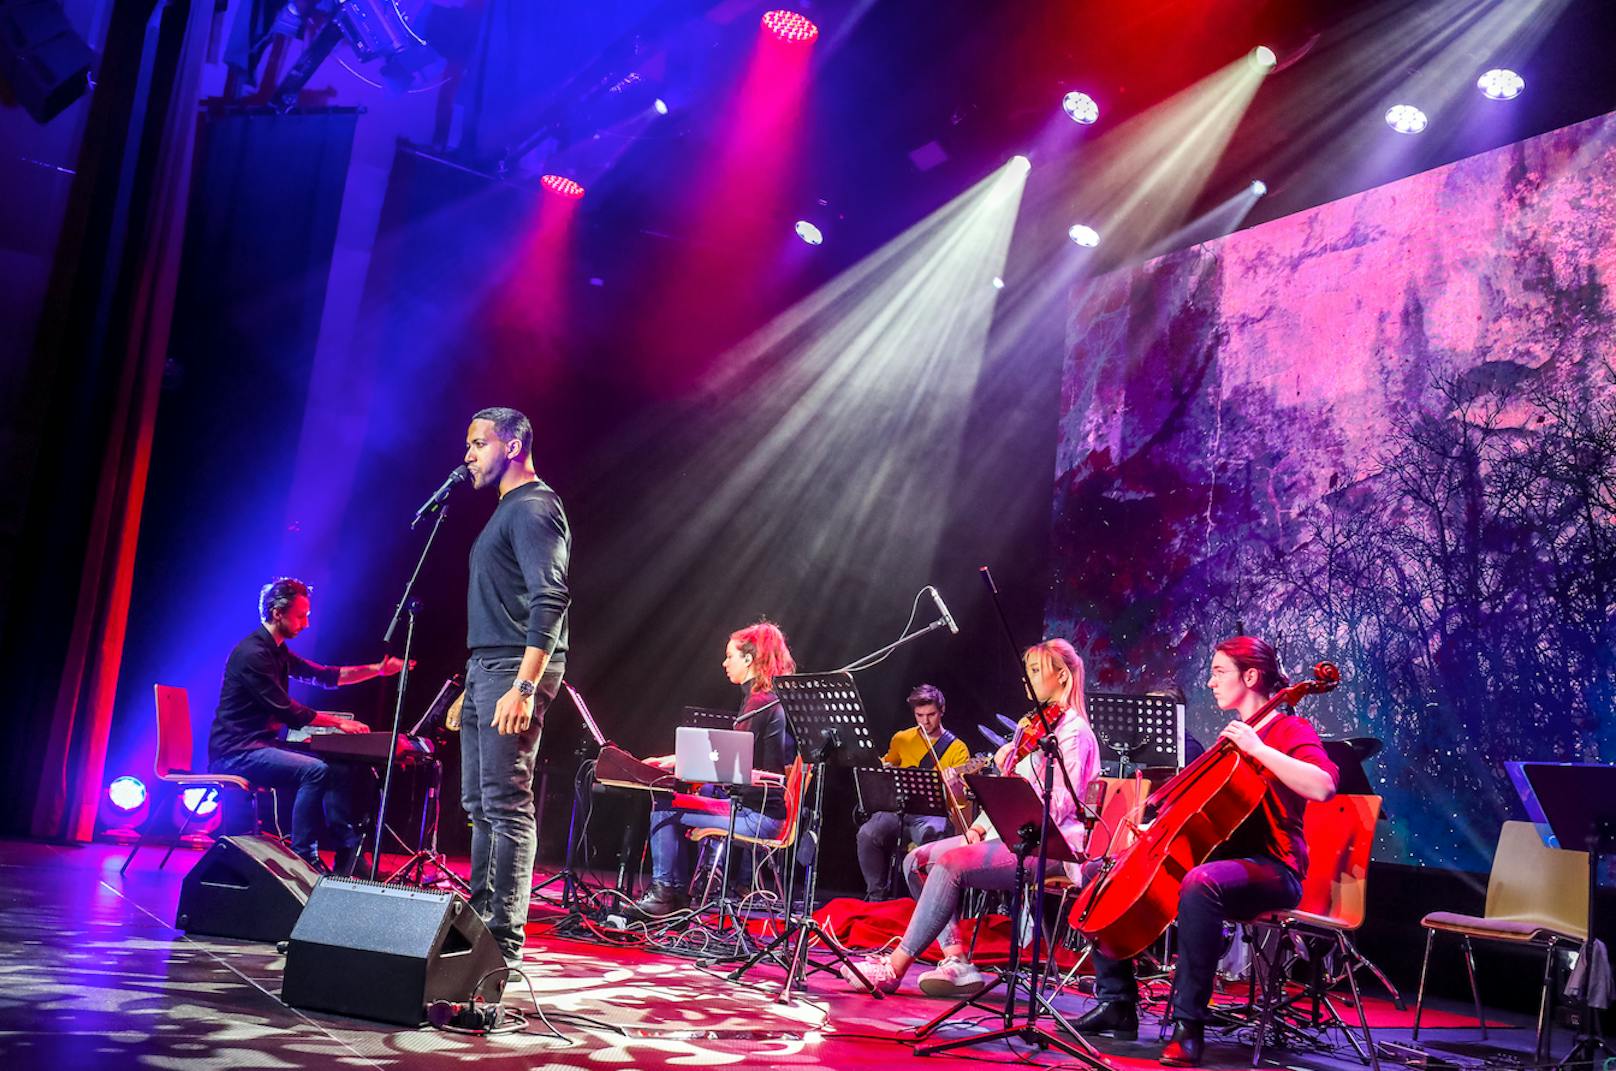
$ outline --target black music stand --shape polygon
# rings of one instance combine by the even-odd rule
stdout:
[[[585,899],[578,891],[586,885],[574,865],[581,794],[589,790],[579,787],[581,768],[575,772],[563,868],[530,888],[530,900],[538,898],[542,890],[557,882],[561,883],[560,903],[568,915],[558,926],[577,921],[585,912]],[[598,749],[606,744],[606,739],[580,693],[569,683],[564,681],[562,687],[573,701],[585,727]]]
[[[913,816],[931,816],[950,817],[941,775],[936,768],[904,767],[854,768],[854,783],[857,809],[868,816],[878,812],[893,812],[898,818],[897,848],[887,877],[900,889],[903,858],[902,848],[907,818]]]
[[[1128,766],[1161,766],[1176,769],[1183,767],[1185,709],[1182,703],[1168,696],[1140,695],[1113,693],[1088,693],[1087,703],[1091,724],[1103,751],[1108,750],[1117,753],[1117,777],[1129,776]]]
[[[405,882],[420,886],[445,883],[469,897],[470,885],[449,867],[447,858],[439,849],[439,833],[443,772],[442,763],[435,746],[431,755],[426,798],[422,802],[422,811],[416,851],[399,867],[385,879],[385,883]],[[446,732],[445,724],[448,711],[465,690],[461,676],[457,673],[446,680],[419,720],[408,732],[408,736],[438,739]],[[437,877],[433,883],[426,880],[428,864],[436,869]]]
[[[1584,763],[1523,763],[1521,768],[1560,846],[1566,847],[1582,842],[1588,854],[1589,887],[1588,892],[1587,943],[1595,940],[1599,877],[1605,856],[1616,853],[1616,766]],[[1557,1069],[1569,1066],[1596,1066],[1601,1059],[1607,1062],[1616,1057],[1616,1049],[1601,1033],[1597,1010],[1586,1000],[1586,984],[1582,998],[1583,1016],[1572,1050],[1556,1065]]]
[[[1007,983],[1000,1029],[920,1045],[915,1048],[916,1055],[928,1055],[987,1042],[1016,1039],[1045,1048],[1054,1048],[1098,1071],[1109,1071],[1101,1056],[1041,992],[1043,968],[1042,955],[1041,909],[1035,913],[1032,960],[1028,966],[1026,1019],[1016,1023],[1016,987],[1022,971],[1018,930],[1027,886],[1027,857],[1038,856],[1041,862],[1080,862],[1057,827],[1047,820],[1047,807],[1032,786],[1020,776],[967,775],[966,781],[997,831],[1014,831],[1016,840],[1006,840],[1016,857],[1016,876],[1010,909],[1011,945],[1009,962],[987,986],[944,1011],[916,1031],[916,1039],[927,1037],[966,1006],[978,1005],[984,995],[1003,983]],[[1069,1041],[1041,1028],[1036,1021],[1041,1013],[1049,1015],[1073,1040]],[[1052,770],[1046,770],[1046,792],[1053,782]],[[1042,887],[1036,891],[1040,905],[1044,894]]]
[[[814,766],[811,807],[799,813],[799,837],[808,836],[813,843],[805,868],[803,905],[799,912],[788,895],[788,921],[783,931],[726,977],[737,981],[766,958],[785,968],[786,978],[776,1002],[788,1002],[811,969],[836,974],[836,967],[813,960],[808,954],[809,943],[816,939],[878,999],[883,995],[864,976],[848,951],[812,916],[818,880],[817,843],[822,815],[825,765],[871,766],[878,760],[859,694],[849,672],[776,676],[773,686],[803,761]],[[790,949],[785,960],[778,953]]]

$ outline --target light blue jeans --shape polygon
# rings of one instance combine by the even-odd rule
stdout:
[[[912,957],[919,957],[935,940],[945,947],[962,944],[958,930],[958,913],[963,889],[967,887],[995,891],[1006,891],[1014,889],[1016,870],[1014,853],[1000,839],[991,839],[968,845],[963,836],[951,836],[919,847],[907,856],[903,865],[904,876],[917,905],[898,947]]]

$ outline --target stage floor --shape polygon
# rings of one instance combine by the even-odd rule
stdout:
[[[159,872],[160,852],[142,852],[126,877],[116,873],[127,849],[111,845],[65,847],[0,840],[0,1053],[7,1059],[0,1071],[141,1067],[178,1071],[232,1068],[492,1068],[599,1067],[674,1068],[697,1066],[881,1068],[917,1064],[921,1059],[898,1033],[928,1020],[946,1005],[909,991],[878,1001],[848,991],[828,975],[815,974],[807,997],[785,1006],[771,1001],[782,973],[771,967],[754,972],[759,985],[732,983],[676,956],[555,937],[543,923],[554,913],[538,904],[525,959],[533,996],[563,1037],[547,1036],[525,984],[513,981],[506,1000],[529,1014],[528,1032],[485,1037],[394,1027],[294,1010],[279,1001],[282,960],[271,946],[185,936],[172,926],[182,876],[200,856],[182,850]],[[1517,1016],[1490,1014],[1501,1025],[1486,1043],[1460,1009],[1436,1007],[1438,1028],[1422,1030],[1421,1045],[1445,1052],[1463,1068],[1529,1065],[1532,1027]],[[928,1059],[1079,1068],[1074,1060],[1021,1045],[995,1044]],[[1147,1019],[1140,1044],[1096,1040],[1109,1067],[1156,1068],[1156,1023]],[[1364,1065],[1321,1053],[1278,1052],[1264,1065],[1323,1070]],[[1250,1046],[1213,1037],[1207,1067],[1250,1068]],[[1407,1041],[1406,1017],[1386,1003],[1374,1007],[1376,1040]],[[985,1012],[945,1032],[951,1036],[993,1025]],[[1064,994],[1056,1004],[1068,1014],[1080,1014],[1088,999]],[[1557,1030],[1557,1052],[1569,1048],[1569,1034]]]

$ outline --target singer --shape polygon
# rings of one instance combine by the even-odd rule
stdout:
[[[533,790],[534,766],[545,711],[561,685],[568,635],[570,529],[558,495],[536,475],[531,456],[532,426],[525,414],[498,406],[475,413],[469,426],[464,461],[475,488],[496,487],[500,501],[472,547],[469,563],[467,664],[462,712],[462,801],[473,830],[471,849],[471,905],[486,920],[508,963],[520,963],[536,844]]]

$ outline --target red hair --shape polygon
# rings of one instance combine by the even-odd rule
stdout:
[[[771,691],[775,676],[794,674],[796,666],[788,647],[785,634],[774,624],[765,620],[733,632],[729,639],[743,655],[750,657],[752,670],[751,691],[755,693]]]
[[[1277,650],[1265,640],[1248,636],[1236,636],[1224,640],[1216,645],[1215,652],[1224,654],[1233,662],[1242,675],[1249,670],[1256,670],[1260,675],[1254,690],[1268,697],[1290,683],[1280,666]]]

